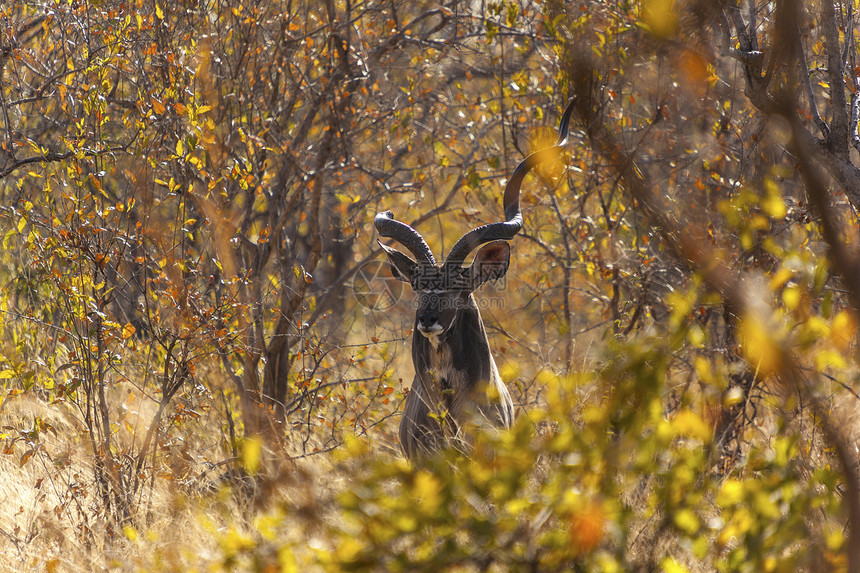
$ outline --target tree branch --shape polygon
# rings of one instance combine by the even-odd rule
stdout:
[[[100,149],[92,149],[81,152],[74,150],[61,153],[51,152],[43,155],[39,155],[17,160],[11,165],[0,169],[0,179],[4,179],[15,171],[24,167],[37,163],[49,163],[62,161],[76,156],[80,153],[86,158],[98,157],[115,153],[126,152],[136,139],[140,132],[137,132],[132,140],[122,145]]]
[[[800,65],[801,71],[801,81],[804,87],[806,96],[810,107],[810,111],[813,121],[818,128],[825,140],[829,140],[830,136],[830,128],[823,120],[819,112],[810,74],[806,59],[806,51],[804,50],[802,36],[798,25],[796,29],[795,39],[797,55],[797,59]]]
[[[848,141],[849,118],[846,112],[846,104],[844,74],[844,66],[839,47],[839,30],[836,22],[834,6],[830,0],[821,1],[822,15],[823,42],[825,47],[830,89],[830,98],[829,109],[831,116],[830,124],[831,136],[827,141],[829,149],[837,154],[844,155],[848,153]],[[796,2],[785,2],[783,10],[791,8],[798,9]],[[794,21],[798,21],[797,14],[790,14]]]

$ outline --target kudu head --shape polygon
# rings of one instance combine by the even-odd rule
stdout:
[[[400,243],[413,255],[414,259],[379,242],[391,264],[394,277],[408,283],[419,296],[415,328],[423,335],[433,340],[445,334],[455,325],[460,310],[466,308],[471,294],[486,281],[502,278],[508,270],[510,259],[510,247],[508,243],[522,228],[523,224],[519,201],[520,188],[527,173],[538,164],[557,157],[566,143],[569,122],[574,106],[572,100],[561,118],[558,141],[551,147],[531,154],[518,165],[506,186],[503,201],[505,221],[487,224],[471,230],[457,241],[442,264],[437,265],[434,255],[422,236],[409,225],[394,219],[390,210],[377,214],[374,223],[380,236],[394,239]],[[464,260],[478,247],[480,248],[470,266],[463,267]]]
[[[410,284],[413,290],[419,295],[415,327],[418,332],[432,340],[436,340],[454,327],[459,311],[469,306],[470,295],[486,281],[502,278],[507,271],[510,260],[510,246],[504,240],[488,239],[477,243],[483,245],[478,251],[471,265],[467,267],[462,266],[463,261],[477,245],[456,245],[443,264],[437,266],[429,250],[421,255],[415,253],[417,261],[394,249],[381,244],[392,266],[392,274],[397,278]],[[506,232],[512,237],[520,229],[512,229]],[[376,217],[387,217],[391,220],[389,211]]]

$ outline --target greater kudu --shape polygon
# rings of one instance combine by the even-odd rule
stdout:
[[[487,224],[469,231],[455,243],[443,264],[437,266],[433,253],[421,235],[409,225],[394,219],[390,210],[377,214],[374,222],[380,236],[395,239],[411,252],[415,260],[379,242],[390,261],[394,277],[410,284],[419,297],[414,330],[412,352],[415,376],[407,398],[399,432],[401,447],[406,457],[412,460],[441,448],[452,441],[462,443],[465,428],[471,425],[509,428],[514,420],[514,409],[511,397],[498,372],[473,292],[484,282],[504,277],[510,263],[510,241],[521,229],[523,224],[519,201],[520,188],[526,174],[538,164],[558,157],[566,142],[569,122],[573,107],[572,101],[562,116],[555,146],[530,154],[518,165],[506,186],[503,202],[506,221]],[[463,263],[469,254],[481,245],[471,265],[464,268]]]

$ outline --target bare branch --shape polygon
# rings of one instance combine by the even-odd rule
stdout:
[[[732,48],[728,51],[730,56],[735,59],[746,65],[753,66],[761,66],[764,60],[764,53],[760,51],[744,51]]]
[[[63,153],[52,152],[17,160],[11,165],[0,169],[0,179],[3,179],[19,169],[33,164],[40,163],[44,164],[62,161],[76,156],[79,152],[86,158],[98,157],[118,153],[126,152],[137,137],[139,131],[132,140],[122,145],[118,146],[101,149],[91,149],[80,152],[75,150],[71,150]]]
[[[846,110],[845,85],[844,78],[844,66],[839,47],[839,31],[832,2],[825,1],[821,3],[822,11],[822,18],[823,40],[827,56],[827,73],[829,77],[830,91],[830,103],[829,107],[831,118],[830,124],[831,136],[828,140],[828,145],[831,150],[839,154],[847,154],[849,138],[848,136],[849,120]],[[794,2],[786,2],[784,9],[797,6]],[[793,14],[795,21],[797,20],[796,14]]]
[[[816,125],[824,138],[827,140],[830,136],[830,129],[822,118],[819,112],[813,88],[812,81],[806,59],[806,52],[803,46],[802,36],[798,25],[795,36],[796,44],[797,58],[801,68],[801,81],[805,89],[805,93],[808,100],[813,121]]]
[[[855,71],[856,67],[856,51],[857,47],[855,35],[853,34],[854,26],[855,14],[853,10],[853,3],[848,3],[848,26],[845,28],[851,32],[846,34],[846,46],[847,58],[846,63],[847,71],[852,79],[853,88],[851,98],[850,122],[849,129],[851,143],[856,150],[860,151],[860,134],[858,134],[858,122],[860,122],[860,78]]]

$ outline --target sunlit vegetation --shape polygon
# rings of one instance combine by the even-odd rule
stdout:
[[[307,0],[9,1],[0,4],[0,472],[0,568],[11,571],[341,571],[860,571],[860,491],[856,335],[860,307],[859,28],[855,2],[567,1],[450,2]],[[372,223],[375,213],[390,209],[421,231],[437,254],[472,227],[501,219],[501,191],[521,158],[555,141],[560,112],[575,99],[570,142],[560,161],[537,170],[522,186],[524,229],[511,243],[514,258],[506,278],[477,292],[497,364],[518,408],[513,429],[479,436],[468,454],[451,450],[411,467],[400,454],[396,431],[412,372],[409,348],[414,309],[411,290],[392,287]]]

